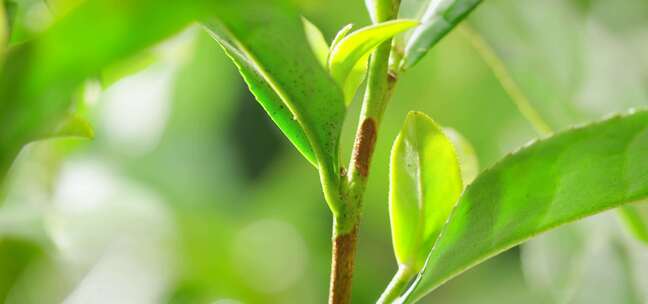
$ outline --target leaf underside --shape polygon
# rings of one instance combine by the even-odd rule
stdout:
[[[629,203],[638,201],[648,196],[648,111],[640,111],[567,131],[534,143],[506,157],[493,167],[480,175],[465,191],[430,253],[426,266],[408,293],[408,301],[417,300],[458,274],[493,256],[553,227]]]

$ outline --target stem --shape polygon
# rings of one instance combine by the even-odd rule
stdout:
[[[341,180],[340,191],[342,204],[335,216],[333,236],[332,264],[329,299],[329,304],[346,304],[351,302],[351,290],[359,227],[363,198],[368,178],[371,161],[376,143],[378,128],[382,118],[386,105],[391,97],[396,80],[396,76],[389,73],[389,62],[392,41],[388,40],[374,50],[369,63],[366,88],[348,172],[345,180]],[[374,22],[382,22],[396,18],[400,0],[374,0],[375,18]]]
[[[377,302],[377,304],[385,304],[394,303],[402,293],[406,290],[409,285],[408,283],[415,277],[416,273],[409,268],[405,267],[401,267],[395,275]]]
[[[329,295],[329,303],[334,304],[345,304],[350,303],[352,286],[352,278],[353,274],[356,250],[357,250],[357,226],[350,232],[345,234],[335,235],[333,239],[333,253]]]

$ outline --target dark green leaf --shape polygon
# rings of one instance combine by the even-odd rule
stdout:
[[[647,110],[623,116],[619,116],[597,123],[564,132],[547,139],[536,142],[505,158],[492,168],[482,173],[464,192],[431,252],[425,268],[416,284],[410,289],[409,300],[417,300],[453,277],[483,261],[536,235],[559,225],[648,197],[648,114]]]

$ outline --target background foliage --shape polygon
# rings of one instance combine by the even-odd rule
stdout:
[[[5,303],[280,303],[318,303],[325,298],[328,279],[330,216],[322,197],[317,175],[260,109],[219,46],[202,28],[187,21],[186,12],[165,1],[140,1],[140,5],[155,6],[155,14],[133,15],[125,8],[100,7],[76,20],[65,19],[83,4],[83,0],[10,0],[15,11],[10,47],[27,48],[32,38],[64,28],[80,40],[66,43],[54,38],[39,48],[37,59],[80,70],[81,80],[54,73],[60,67],[39,64],[37,73],[20,67],[11,55],[6,59],[2,85],[19,83],[22,72],[37,78],[20,93],[39,98],[40,86],[52,79],[64,85],[73,98],[73,111],[89,118],[95,134],[94,140],[62,139],[33,143],[23,150],[11,171],[0,213],[0,293]],[[489,0],[478,7],[468,22],[498,56],[531,103],[555,130],[599,118],[605,114],[648,105],[648,3],[641,0],[606,1],[602,0]],[[482,169],[536,136],[485,62],[471,37],[462,30],[453,32],[416,66],[404,74],[383,123],[366,198],[353,301],[364,304],[375,300],[396,269],[389,236],[386,190],[390,147],[410,109],[426,112],[442,125],[456,129],[473,144]],[[648,255],[611,212],[552,232],[485,263],[452,281],[433,293],[434,303],[451,303],[644,303],[648,295],[648,277],[634,270],[648,267]],[[359,26],[370,23],[362,1],[333,1],[296,0],[305,16],[321,28],[329,42],[341,26],[354,21]],[[32,108],[12,113],[13,98],[3,86],[0,105],[2,123],[25,114],[24,131],[41,128]],[[348,155],[354,121],[345,121],[342,155]],[[107,24],[102,32],[84,32],[83,23]],[[159,15],[173,17],[160,27],[146,22]],[[14,140],[9,129],[0,131],[3,148]],[[107,53],[92,54],[97,61],[84,62],[87,50]],[[98,76],[87,71],[99,65],[106,66]],[[639,216],[647,216],[646,206],[637,205]],[[111,20],[135,20],[140,22],[112,24]],[[357,101],[347,117],[357,117]],[[43,109],[66,112],[64,106]],[[107,12],[124,14],[109,19]],[[156,42],[168,33],[174,37]],[[65,86],[74,80],[82,85]]]

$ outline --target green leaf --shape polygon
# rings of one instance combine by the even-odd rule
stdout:
[[[456,203],[463,188],[458,160],[452,142],[432,119],[420,112],[410,112],[401,131],[395,141],[391,153],[390,176],[390,216],[394,249],[399,266],[417,272],[422,268],[426,258],[447,218]]]
[[[439,41],[468,15],[483,0],[429,0],[427,1],[404,1],[402,5],[405,12],[410,12],[417,15],[414,17],[421,21],[421,26],[414,30],[404,41],[399,47],[404,49],[404,57],[401,66],[402,70],[412,67]]]
[[[116,63],[103,68],[100,73],[99,78],[102,87],[107,88],[121,79],[134,74],[148,67],[160,58],[155,53],[149,49],[124,59]]]
[[[570,130],[532,144],[506,157],[493,167],[483,173],[465,190],[436,243],[419,278],[408,294],[410,300],[417,300],[453,277],[485,260],[538,234],[562,224],[648,197],[648,115],[648,111],[641,111],[624,116],[617,116],[601,122]]]
[[[279,4],[275,1],[260,2],[248,0],[243,0],[227,6],[217,12],[218,21],[211,22],[206,25],[216,39],[223,47],[238,67],[253,94],[284,133],[305,157],[318,165],[325,188],[339,179],[338,160],[339,137],[346,110],[342,93],[325,70],[320,65],[310,49],[299,14],[289,6]]]
[[[624,223],[628,230],[632,233],[635,238],[643,243],[643,244],[648,245],[648,202],[636,204],[630,205],[626,205],[618,209],[620,213]]]
[[[334,45],[330,55],[328,65],[330,73],[335,81],[343,88],[351,72],[358,62],[380,44],[396,35],[414,27],[418,25],[418,21],[406,20],[394,20],[365,27],[353,32]]]
[[[209,32],[220,44],[231,59],[236,64],[239,71],[251,91],[259,103],[283,133],[293,144],[296,148],[313,166],[317,167],[317,159],[311,146],[308,138],[304,132],[299,122],[295,119],[291,111],[286,105],[282,98],[265,76],[260,73],[255,64],[251,60],[229,41],[227,37],[217,34],[220,31],[215,23],[207,26]]]
[[[324,36],[318,27],[303,16],[302,19],[307,40],[312,50],[322,67],[326,68],[329,54],[329,46]]]

